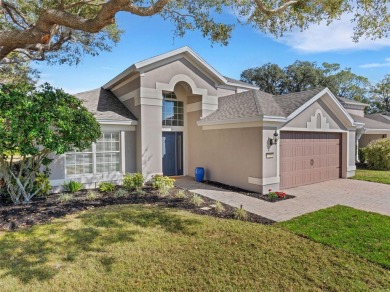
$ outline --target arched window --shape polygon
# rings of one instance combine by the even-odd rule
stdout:
[[[316,127],[317,129],[321,129],[321,121],[322,117],[320,113],[318,113],[316,119]]]

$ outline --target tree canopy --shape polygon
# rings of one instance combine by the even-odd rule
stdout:
[[[297,61],[290,65],[282,69],[276,64],[267,63],[259,67],[251,68],[243,71],[241,75],[241,80],[257,85],[261,90],[275,95],[302,91],[318,87],[327,87],[335,94],[345,98],[357,100],[362,102],[367,101],[370,84],[367,78],[352,73],[350,68],[341,69],[339,64],[324,63],[319,67],[316,62],[301,61]]]
[[[14,0],[0,0],[1,5],[0,24],[0,62],[4,64],[34,60],[74,64],[79,62],[84,54],[96,55],[101,51],[108,51],[119,41],[121,32],[115,22],[115,15],[121,11],[144,17],[158,15],[174,24],[176,35],[183,36],[187,31],[198,30],[213,42],[227,44],[234,26],[230,23],[218,22],[215,16],[229,10],[234,10],[240,20],[264,32],[279,36],[293,28],[306,29],[309,25],[324,21],[330,23],[345,13],[353,14],[354,29],[354,37],[356,41],[363,37],[380,38],[389,36],[389,9],[387,1],[379,0],[307,0],[179,0],[46,0],[36,1]]]
[[[370,105],[369,112],[372,113],[384,113],[390,115],[390,74],[388,74],[379,82],[373,86],[372,85],[371,92]]]
[[[42,175],[42,167],[45,168],[43,175],[47,177],[50,171],[50,154],[61,154],[76,149],[84,149],[90,146],[92,142],[100,137],[100,126],[91,113],[82,105],[81,101],[59,89],[55,89],[46,84],[37,89],[29,85],[4,85],[0,87],[0,176],[4,179],[9,194],[14,203],[27,202],[41,190],[36,184],[36,178]]]

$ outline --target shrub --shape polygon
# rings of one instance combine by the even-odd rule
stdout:
[[[114,183],[110,182],[103,182],[99,184],[99,191],[104,192],[111,192],[115,191],[115,189],[116,185]]]
[[[134,189],[138,191],[141,190],[144,183],[144,178],[142,174],[140,173],[135,173],[133,174],[126,174],[123,179],[123,187],[129,190],[134,190]]]
[[[241,208],[236,208],[234,212],[234,218],[239,220],[243,220],[244,221],[248,219],[248,215],[247,211]]]
[[[35,181],[34,191],[40,189],[38,193],[39,195],[43,196],[47,196],[51,190],[53,188],[51,187],[49,179],[46,174],[42,173],[41,173],[36,176]]]
[[[191,197],[190,202],[190,203],[197,207],[200,207],[204,202],[204,201],[199,195],[195,194]]]
[[[181,189],[177,190],[177,191],[175,195],[176,198],[182,199],[186,197],[185,191]]]
[[[268,195],[267,193],[268,198],[273,199],[277,199],[278,197],[277,193],[272,191],[272,189],[269,189]]]
[[[217,213],[223,213],[221,212],[225,211],[225,209],[221,202],[217,201],[215,204],[215,209]]]
[[[154,175],[152,181],[152,186],[157,189],[159,190],[160,194],[166,195],[170,192],[168,191],[173,188],[175,180],[166,176],[158,175]]]
[[[368,144],[365,151],[367,164],[369,169],[380,170],[390,170],[390,138],[384,138],[382,139],[374,140]]]
[[[64,190],[69,192],[72,193],[78,192],[78,191],[82,189],[83,185],[81,182],[73,181],[72,180],[68,182],[64,182],[62,186],[63,186]]]
[[[366,161],[366,148],[359,148],[358,153],[358,155],[360,163],[365,163]]]
[[[115,193],[114,196],[115,198],[124,197],[128,195],[128,192],[126,190],[122,189],[118,189]]]
[[[64,203],[72,201],[74,198],[73,194],[65,193],[61,193],[58,198],[58,200],[60,203]]]
[[[99,194],[91,190],[90,190],[87,192],[86,199],[92,201],[97,199],[101,196]]]

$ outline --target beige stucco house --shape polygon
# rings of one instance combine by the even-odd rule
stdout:
[[[366,120],[363,113],[365,105],[337,98],[326,88],[279,96],[274,96],[258,90],[256,86],[223,76],[187,46],[173,51],[136,63],[97,89],[76,95],[95,116],[101,125],[103,137],[83,152],[68,153],[55,158],[50,181],[58,190],[65,180],[80,180],[88,187],[94,187],[99,181],[120,181],[125,172],[142,172],[147,179],[159,173],[174,176],[186,175],[193,176],[195,167],[205,167],[207,179],[253,191],[265,192],[269,189],[277,190],[341,177],[346,178],[354,175],[357,137],[368,135],[387,135],[390,131],[389,125],[376,121],[372,132],[365,128]]]

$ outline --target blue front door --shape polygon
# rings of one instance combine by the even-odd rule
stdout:
[[[183,174],[183,132],[163,132],[162,143],[162,154],[163,174],[168,176],[181,175]]]

